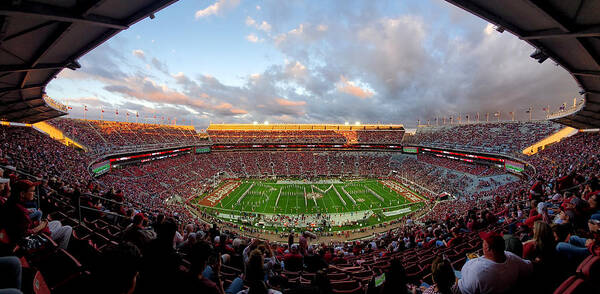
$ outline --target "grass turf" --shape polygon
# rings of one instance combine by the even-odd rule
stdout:
[[[290,214],[335,213],[349,212],[370,210],[377,211],[398,209],[412,203],[403,196],[404,193],[414,193],[404,186],[400,194],[376,180],[366,180],[350,181],[339,184],[334,184],[335,189],[331,188],[324,194],[317,190],[312,188],[310,184],[278,184],[270,181],[256,180],[243,180],[241,185],[224,198],[212,209],[235,214],[245,212]],[[305,188],[307,194],[313,192],[320,193],[322,197],[316,199],[316,205],[312,198],[305,199],[304,194]],[[323,191],[328,189],[331,184],[313,184]],[[367,190],[370,189],[381,197],[383,202]],[[346,190],[355,200],[355,205],[342,188]],[[346,206],[335,191],[337,189]],[[237,201],[246,193],[242,201]],[[281,189],[281,194],[277,203],[277,199]]]

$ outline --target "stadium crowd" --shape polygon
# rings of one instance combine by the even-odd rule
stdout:
[[[317,144],[321,143],[330,144],[363,144],[367,143],[372,144],[398,144],[402,139],[404,132],[396,130],[215,130],[209,128],[207,131],[213,143],[218,144]]]
[[[86,146],[96,153],[100,154],[136,150],[164,148],[168,147],[187,146],[197,144],[204,144],[208,142],[207,137],[197,133],[194,128],[160,124],[153,124],[122,122],[98,120],[90,120],[58,118],[47,121],[52,125],[61,130],[67,136],[73,138],[77,138],[78,142]]]
[[[458,124],[452,125],[419,127],[414,135],[410,136],[404,136],[403,143],[408,144],[414,144],[432,147],[445,147],[475,151],[510,154],[521,151],[525,148],[559,130],[561,126],[553,122],[547,121],[532,121],[528,122],[509,122],[487,123]]]
[[[222,169],[257,174],[270,170],[255,158],[271,158],[270,168],[285,167],[289,174],[296,174],[317,161],[343,171],[347,162],[358,175],[362,166],[384,169],[398,164],[417,177],[423,168],[438,173],[439,167],[412,158],[396,161],[384,154],[363,158],[366,154],[341,153],[317,159],[309,152],[288,152],[274,156],[287,161],[274,163],[272,154],[219,154],[200,160],[190,154],[104,175],[108,186],[92,181],[86,169],[86,155],[62,145],[30,128],[0,126],[1,162],[4,167],[0,172],[0,269],[0,293],[32,293],[44,288],[54,293],[176,293],[181,292],[230,293],[495,293],[573,291],[592,293],[599,289],[597,268],[600,264],[600,227],[598,133],[581,133],[549,147],[532,159],[537,171],[535,178],[501,185],[493,189],[428,205],[427,209],[396,220],[385,232],[360,241],[321,243],[310,232],[290,233],[287,243],[274,243],[246,237],[237,225],[226,223],[201,212],[191,212],[182,204],[166,204],[170,192],[189,181],[210,177]],[[446,188],[448,183],[429,180],[424,186]],[[96,209],[79,212],[78,202]],[[36,177],[32,182],[24,172]]]

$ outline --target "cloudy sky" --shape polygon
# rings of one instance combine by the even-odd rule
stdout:
[[[157,122],[177,119],[177,124],[192,124],[203,129],[210,123],[251,123],[255,121],[279,123],[400,123],[410,126],[436,117],[446,117],[479,113],[502,111],[505,118],[515,111],[517,118],[527,119],[526,109],[533,106],[535,116],[542,117],[544,106],[556,109],[565,101],[572,101],[579,90],[569,74],[549,60],[540,65],[528,56],[535,49],[507,32],[500,34],[488,23],[441,0],[421,1],[306,1],[182,0],[156,14],[156,18],[141,21],[80,59],[82,67],[76,71],[64,70],[47,88],[48,95],[72,106],[71,117],[82,118],[85,104],[87,118],[99,119],[103,108],[105,120],[124,120],[135,121],[137,112],[139,122]]]

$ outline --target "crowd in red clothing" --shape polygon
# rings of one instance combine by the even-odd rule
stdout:
[[[112,186],[103,186],[92,182],[86,168],[86,155],[56,142],[30,128],[1,127],[2,159],[5,169],[0,177],[9,179],[7,184],[0,182],[4,209],[12,214],[1,213],[0,228],[16,234],[10,214],[31,219],[20,235],[37,235],[35,228],[48,226],[50,236],[44,238],[61,240],[57,248],[46,242],[43,248],[52,251],[50,255],[35,255],[21,243],[21,251],[14,251],[16,240],[3,241],[2,255],[19,255],[46,278],[48,286],[59,292],[72,287],[82,292],[126,293],[130,290],[140,293],[186,291],[193,289],[210,293],[237,293],[245,288],[300,293],[331,293],[350,290],[363,293],[367,290],[406,291],[408,285],[426,282],[436,289],[446,287],[437,271],[446,264],[462,270],[462,277],[455,285],[453,276],[450,286],[466,294],[479,286],[499,287],[494,281],[472,274],[481,262],[508,260],[522,264],[527,270],[518,272],[498,289],[545,292],[552,291],[573,272],[580,262],[600,253],[599,174],[598,133],[581,133],[554,145],[531,159],[538,173],[531,181],[522,180],[435,204],[431,203],[425,210],[395,221],[388,231],[362,241],[321,244],[304,232],[298,243],[278,244],[252,240],[241,235],[235,226],[200,213],[200,217],[216,226],[206,225],[187,210],[183,204],[165,204],[173,192],[198,179],[206,179],[221,171],[252,174],[285,170],[291,174],[302,174],[306,168],[314,173],[324,167],[314,167],[316,162],[325,163],[328,171],[381,172],[397,165],[421,180],[420,185],[448,189],[447,179],[433,180],[440,168],[413,158],[396,161],[384,153],[340,153],[315,155],[311,152],[227,153],[210,153],[210,161],[193,154],[110,172],[102,181]],[[74,203],[80,201],[96,208],[96,212],[84,213],[84,221],[78,225]],[[21,171],[42,178],[43,185],[23,184]],[[597,278],[580,275],[570,281],[581,280],[577,287],[592,287]],[[40,207],[29,207],[33,190],[40,192]],[[384,285],[376,286],[373,277],[387,271]],[[478,252],[484,256],[467,261],[465,253]],[[504,237],[477,233],[490,230],[504,232]],[[467,183],[457,177],[455,190]],[[44,214],[39,221],[34,216],[38,209]],[[52,228],[46,219],[49,215],[56,224]],[[96,200],[94,194],[114,201]],[[429,177],[420,177],[424,169]],[[111,211],[124,216],[115,218]],[[443,261],[435,256],[446,255]],[[498,239],[503,237],[501,250]]]
[[[480,164],[468,163],[452,159],[446,158],[441,156],[431,155],[422,153],[418,155],[418,160],[434,165],[440,166],[446,168],[453,169],[461,172],[470,174],[482,177],[502,174],[506,172],[502,169],[500,169]]]
[[[207,143],[208,138],[197,133],[193,128],[159,124],[151,124],[109,121],[99,120],[91,120],[56,118],[47,122],[64,132],[67,137],[76,138],[78,142],[88,147],[97,153],[119,152],[135,150],[152,149],[182,146]]]
[[[399,144],[405,131],[391,130],[291,130],[218,130],[208,129],[208,133],[213,143],[218,144],[317,144],[321,143],[334,144],[355,144],[359,143],[364,144]]]
[[[415,134],[411,136],[405,136],[403,140],[404,144],[414,144],[434,147],[446,147],[456,149],[461,149],[475,151],[510,154],[515,152],[519,152],[555,132],[559,130],[561,125],[548,121],[532,121],[530,122],[503,122],[462,124],[422,127],[418,128]]]

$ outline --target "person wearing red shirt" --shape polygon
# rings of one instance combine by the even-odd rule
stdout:
[[[543,198],[544,194],[544,179],[540,177],[534,184],[530,189],[529,193],[530,191],[529,199],[536,199],[538,200]]]
[[[28,180],[18,180],[13,186],[10,197],[0,213],[0,232],[2,235],[2,242],[10,246],[14,246],[19,240],[28,235],[37,234],[44,231],[49,232],[52,238],[58,243],[61,248],[66,249],[73,229],[69,226],[64,226],[58,221],[53,221],[43,220],[36,224],[29,217],[29,212],[24,205],[27,202],[33,201],[35,197],[35,189],[39,182],[32,182]]]
[[[303,256],[299,253],[299,249],[297,244],[293,244],[290,248],[290,252],[285,255],[284,256],[284,266],[286,270],[291,271],[298,271],[302,269],[303,265]]]

